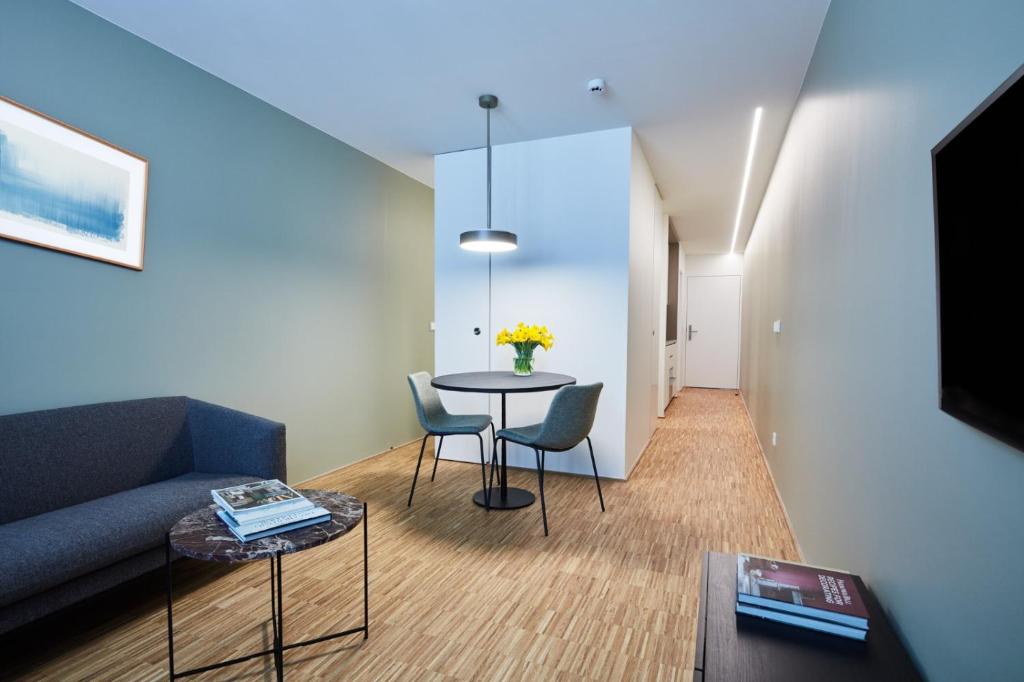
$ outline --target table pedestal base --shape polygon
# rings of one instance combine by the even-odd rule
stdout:
[[[495,510],[508,510],[517,509],[529,506],[535,502],[536,498],[534,494],[524,489],[509,487],[507,489],[507,495],[503,498],[500,488],[495,487],[491,489],[490,509]],[[475,493],[473,497],[474,503],[482,507],[486,507],[484,491],[480,490]]]

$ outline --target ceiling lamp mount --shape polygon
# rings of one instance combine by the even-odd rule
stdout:
[[[460,247],[464,250],[489,253],[496,252],[511,251],[517,249],[518,243],[517,236],[513,232],[492,229],[491,221],[492,189],[492,152],[490,130],[490,112],[498,106],[498,97],[492,94],[484,94],[479,97],[478,103],[486,112],[487,130],[487,203],[486,228],[462,232],[460,236]]]

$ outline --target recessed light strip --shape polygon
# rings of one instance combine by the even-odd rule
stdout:
[[[735,253],[737,239],[745,204],[759,130],[763,111],[763,107],[757,107],[755,110],[750,140],[742,182],[741,189],[730,250],[730,254]]]

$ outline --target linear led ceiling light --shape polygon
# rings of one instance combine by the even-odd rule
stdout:
[[[760,125],[763,111],[763,107],[758,107],[755,109],[747,156],[742,181],[730,250],[730,254],[735,253],[736,245],[745,204]]]

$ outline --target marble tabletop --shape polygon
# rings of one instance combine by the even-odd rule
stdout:
[[[297,552],[329,542],[348,533],[363,519],[363,503],[355,498],[340,492],[306,489],[297,491],[317,505],[331,511],[331,519],[315,525],[243,543],[236,538],[216,514],[219,507],[215,504],[192,513],[178,521],[170,530],[170,542],[173,550],[184,556],[201,560],[225,562],[243,562],[273,557],[279,552],[284,554]]]

